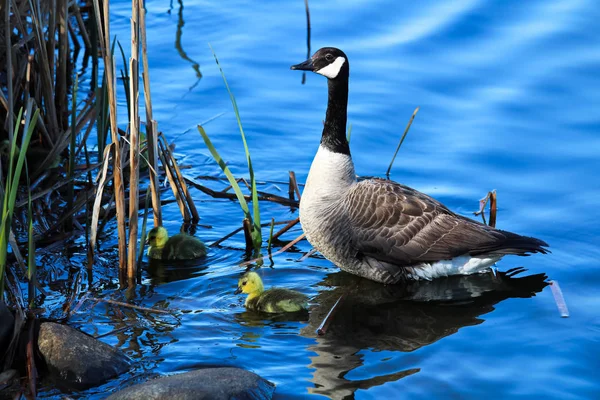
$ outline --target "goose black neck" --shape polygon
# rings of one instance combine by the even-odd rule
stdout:
[[[331,151],[336,153],[340,153],[350,155],[349,145],[346,136],[347,111],[348,95],[348,75],[346,74],[333,79],[328,79],[328,102],[324,127],[322,134],[321,145]]]

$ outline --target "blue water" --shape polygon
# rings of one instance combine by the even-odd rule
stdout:
[[[595,1],[503,1],[404,2],[390,1],[311,1],[312,51],[324,46],[338,46],[347,53],[351,67],[349,121],[352,125],[351,150],[359,175],[384,175],[396,145],[414,108],[421,107],[392,170],[393,179],[432,195],[462,215],[471,216],[486,193],[496,188],[499,202],[498,227],[546,240],[553,253],[526,258],[506,257],[497,265],[502,272],[521,265],[529,270],[516,277],[544,273],[561,284],[572,317],[560,318],[549,287],[536,275],[523,280],[483,276],[416,283],[400,289],[374,285],[342,273],[320,256],[297,261],[311,246],[304,240],[293,251],[274,258],[274,267],[259,270],[267,286],[275,285],[298,289],[314,298],[315,307],[308,320],[271,319],[243,311],[243,298],[233,295],[244,254],[241,234],[212,250],[208,260],[198,266],[170,267],[160,272],[146,265],[133,300],[137,305],[169,307],[176,317],[150,316],[127,311],[123,317],[101,304],[77,314],[71,324],[91,334],[127,329],[101,339],[124,350],[134,361],[134,371],[99,388],[69,395],[101,398],[109,391],[155,376],[186,371],[205,365],[234,365],[254,371],[277,385],[276,398],[483,398],[600,398],[598,374],[600,354],[599,237],[600,161],[600,37],[597,27],[600,11]],[[208,43],[215,49],[237,101],[258,181],[287,181],[291,169],[303,183],[318,145],[327,98],[325,78],[310,74],[302,86],[302,75],[288,67],[306,59],[306,20],[303,2],[183,1],[147,1],[148,44],[154,116],[163,132],[176,143],[176,153],[188,176],[220,175],[195,126],[225,112],[204,127],[236,176],[247,175],[245,156],[231,104]],[[199,228],[197,235],[209,243],[240,226],[242,215],[236,203],[211,198],[195,189],[191,190],[203,221],[213,229]],[[92,287],[106,297],[125,296],[117,287],[110,237],[104,239],[106,258],[100,263]],[[128,50],[130,2],[111,1],[112,30]],[[265,202],[261,203],[262,221],[293,219],[298,213],[285,206]],[[336,299],[347,294],[326,336],[317,339],[314,330]],[[172,233],[178,231],[182,219],[175,203],[163,207],[165,224]],[[287,196],[287,184],[268,184],[262,188]],[[301,234],[298,227],[282,238],[290,240]],[[179,24],[182,52],[175,49]],[[48,388],[44,395],[58,396],[57,390]],[[209,187],[222,188],[221,183],[205,182]],[[125,100],[118,111],[125,116]]]

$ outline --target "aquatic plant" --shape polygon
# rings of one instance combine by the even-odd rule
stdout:
[[[210,140],[203,127],[199,125],[198,129],[207,147],[215,160],[226,176],[236,195],[245,218],[246,224],[249,228],[244,230],[250,238],[252,246],[258,254],[262,245],[262,238],[260,218],[260,212],[257,185],[252,164],[251,157],[246,138],[241,121],[239,110],[234,96],[228,84],[226,77],[215,52],[211,47],[214,58],[219,69],[232,104],[241,136],[247,161],[250,180],[250,187],[253,206],[253,213],[251,214],[247,203],[238,182]],[[249,244],[247,239],[247,248]]]

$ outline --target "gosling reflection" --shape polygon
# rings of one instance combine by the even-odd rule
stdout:
[[[322,292],[312,301],[317,305],[311,311],[308,325],[300,331],[303,336],[316,338],[316,343],[308,348],[318,354],[311,358],[311,367],[316,369],[312,381],[316,387],[309,389],[312,393],[324,394],[332,398],[352,398],[355,391],[391,382],[420,371],[413,368],[391,374],[358,381],[347,380],[343,377],[351,371],[363,365],[362,349],[411,352],[455,333],[462,327],[481,324],[484,320],[478,317],[494,310],[494,305],[508,298],[530,298],[541,292],[547,284],[545,274],[514,277],[524,269],[516,269],[495,275],[491,273],[466,276],[456,276],[430,281],[409,282],[402,285],[385,286],[342,272],[329,275],[320,285],[333,287],[332,290]],[[324,336],[316,336],[316,330],[334,304],[344,294],[344,299],[339,304]]]
[[[154,259],[150,259],[146,269],[150,278],[152,285],[158,285],[192,278],[204,275],[209,272],[207,270],[210,263],[210,259],[178,261],[165,261]]]

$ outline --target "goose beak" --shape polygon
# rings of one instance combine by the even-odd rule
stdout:
[[[235,290],[234,294],[238,295],[238,294],[242,293],[242,289],[239,287]]]
[[[310,71],[314,71],[314,68],[312,59],[311,59],[306,60],[306,61],[296,65],[293,65],[289,68],[292,70],[299,70]]]

